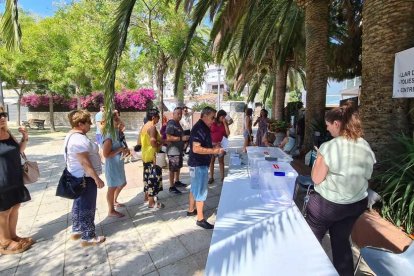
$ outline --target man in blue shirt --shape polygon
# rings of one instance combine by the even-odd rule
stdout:
[[[208,186],[208,172],[211,156],[213,154],[223,154],[225,149],[218,147],[213,148],[210,131],[210,127],[215,118],[216,110],[210,107],[205,107],[201,113],[201,117],[197,123],[193,126],[189,140],[190,150],[188,163],[190,172],[191,186],[189,197],[189,208],[187,212],[187,216],[192,216],[197,215],[197,225],[205,229],[213,229],[215,226],[207,222],[204,218],[203,210],[204,202],[207,198]]]

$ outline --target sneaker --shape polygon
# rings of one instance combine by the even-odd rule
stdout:
[[[214,229],[214,225],[213,225],[209,223],[204,219],[200,221],[198,221],[197,220],[196,225],[201,227],[205,229]]]
[[[180,181],[176,181],[174,184],[175,187],[187,187],[187,184],[185,184]]]
[[[97,237],[87,240],[83,240],[81,241],[81,245],[82,247],[95,246],[99,244],[104,242],[107,239],[103,236],[97,236]]]
[[[170,193],[181,194],[183,193],[174,186],[172,187],[170,187],[169,190]]]
[[[197,214],[197,210],[195,209],[191,212],[187,211],[187,216],[196,216]]]

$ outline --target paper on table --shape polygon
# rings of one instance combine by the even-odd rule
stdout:
[[[226,151],[227,151],[229,144],[229,140],[225,137],[223,137],[221,143],[221,147]]]

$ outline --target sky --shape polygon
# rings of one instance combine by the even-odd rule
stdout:
[[[71,1],[53,0],[19,0],[18,3],[19,7],[20,7],[24,10],[38,15],[42,17],[52,16],[55,12],[57,9],[57,5],[62,2],[69,2]],[[1,2],[0,9],[2,12],[4,9],[4,2],[6,1],[0,1]]]

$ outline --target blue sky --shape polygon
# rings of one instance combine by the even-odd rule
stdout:
[[[65,2],[69,2],[71,1],[51,0],[20,0],[18,1],[19,7],[20,7],[24,10],[38,15],[42,17],[52,16],[57,9],[57,5],[60,3]],[[1,1],[0,10],[3,11],[4,9],[4,1]]]

